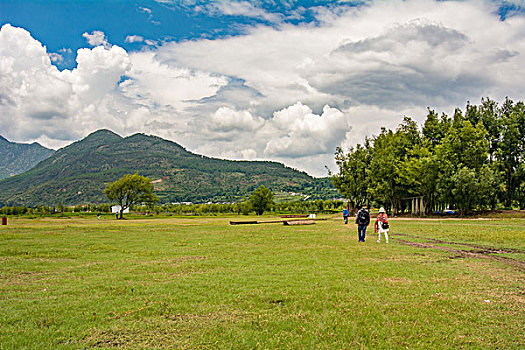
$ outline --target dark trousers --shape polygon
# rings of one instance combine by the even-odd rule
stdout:
[[[358,238],[360,242],[364,242],[365,241],[365,237],[367,225],[358,225]]]

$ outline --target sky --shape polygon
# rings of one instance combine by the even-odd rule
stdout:
[[[226,1],[168,0],[131,1],[83,0],[71,1],[59,0],[0,0],[0,135],[14,142],[36,142],[56,150],[105,127],[125,137],[139,132],[175,141],[194,153],[225,159],[274,160],[316,176],[327,176],[327,169],[336,170],[334,155],[336,147],[350,148],[379,132],[381,127],[395,129],[406,115],[422,124],[429,108],[449,114],[468,103],[478,104],[484,96],[502,103],[507,96],[516,101],[525,99],[525,0],[464,0],[460,1],[404,0],[307,1],[293,0]]]

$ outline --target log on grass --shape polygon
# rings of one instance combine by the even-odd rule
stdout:
[[[256,221],[230,221],[230,225],[235,225],[252,224],[257,224],[260,222]]]
[[[291,220],[287,221],[283,221],[284,225],[308,225],[315,224],[315,220]]]

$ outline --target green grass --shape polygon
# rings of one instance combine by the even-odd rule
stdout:
[[[183,349],[335,349],[372,348],[376,349],[479,348],[521,349],[525,348],[524,333],[525,272],[522,267],[498,260],[466,257],[448,251],[410,246],[399,241],[427,242],[433,239],[502,248],[513,248],[513,252],[502,255],[519,262],[525,261],[525,220],[392,220],[391,231],[406,236],[392,236],[390,245],[376,243],[377,236],[368,236],[365,244],[358,244],[355,226],[334,218],[307,226],[286,226],[277,224],[229,226],[229,217],[137,218],[120,221],[106,215],[99,221],[94,218],[12,218],[7,226],[0,226],[0,349],[75,349],[84,348]],[[466,246],[447,245],[455,249],[471,249]]]

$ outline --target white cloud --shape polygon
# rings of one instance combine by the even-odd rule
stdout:
[[[102,31],[98,31],[96,30],[91,33],[84,33],[83,35],[87,40],[88,44],[92,46],[102,46],[106,47],[109,45],[107,39],[105,35]]]
[[[98,46],[92,49],[79,49],[77,52],[77,68],[71,71],[63,71],[63,74],[69,78],[72,84],[73,90],[79,97],[91,101],[102,98],[114,91],[121,76],[125,74],[131,67],[130,60],[125,50],[117,46],[113,46],[108,49],[101,46]]]
[[[143,42],[144,40],[145,39],[141,36],[135,35],[130,35],[126,37],[125,40],[126,43],[130,43]]]
[[[154,40],[146,39],[144,42],[148,45],[153,46],[157,45],[158,43],[158,42]]]
[[[57,53],[48,53],[49,58],[50,56],[51,61],[55,63],[59,63],[63,61],[63,56]]]
[[[140,12],[142,12],[146,13],[150,15],[152,14],[152,10],[148,8],[144,7],[140,7],[138,8]]]
[[[111,120],[117,118],[114,114],[113,103],[118,97],[115,89],[120,78],[129,68],[129,59],[126,52],[120,47],[114,46],[109,49],[99,46],[92,49],[80,49],[77,54],[77,69],[60,71],[52,64],[46,49],[23,29],[6,24],[0,31],[0,46],[4,48],[0,57],[0,94],[2,101],[0,108],[2,123],[8,125],[7,130],[3,129],[2,133],[12,134],[14,139],[29,140],[59,140],[63,143],[84,136],[87,130],[93,130],[100,125],[111,125]],[[10,117],[9,124],[4,118]],[[61,142],[48,142],[55,145]]]
[[[219,14],[229,16],[238,16],[261,19],[262,20],[273,23],[277,23],[282,21],[283,16],[274,13],[270,13],[248,1],[234,1],[221,0],[217,1],[211,2],[204,6],[196,8],[204,11],[211,15]]]
[[[299,102],[294,105],[274,113],[273,118],[268,122],[266,134],[272,135],[264,150],[264,154],[268,156],[275,156],[283,158],[291,158],[308,156],[322,154],[333,153],[335,149],[345,138],[347,131],[349,131],[349,126],[343,113],[337,109],[325,106],[321,115],[314,114],[310,108]]]
[[[212,115],[209,126],[211,130],[225,132],[234,130],[239,131],[253,131],[262,125],[263,122],[261,118],[253,117],[249,111],[239,111],[233,110],[227,107],[221,107]]]
[[[154,51],[146,51],[131,54],[132,68],[128,75],[132,80],[123,85],[124,89],[125,95],[136,100],[142,100],[146,98],[152,103],[160,105],[168,105],[174,108],[180,112],[184,108],[194,105],[196,100],[212,96],[223,86],[227,84],[227,79],[222,76],[215,76],[205,72],[192,70],[182,67],[171,62],[159,60],[158,57]]]

